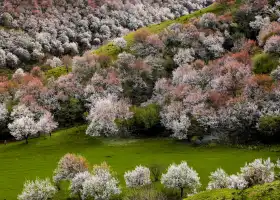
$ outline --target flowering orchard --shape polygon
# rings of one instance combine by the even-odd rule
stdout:
[[[77,197],[83,200],[94,198],[95,199],[107,200],[116,197],[122,193],[119,181],[116,177],[115,173],[107,163],[102,163],[99,165],[94,165],[92,171],[88,168],[84,167],[87,162],[84,157],[71,154],[66,154],[59,162],[57,168],[54,172],[54,177],[57,177],[60,172],[63,176],[70,184],[69,190],[71,199]],[[210,190],[226,188],[243,190],[250,187],[267,183],[271,183],[276,179],[275,168],[279,168],[279,159],[275,164],[268,158],[267,160],[257,159],[250,163],[246,163],[244,167],[241,167],[240,172],[229,176],[223,169],[219,168],[209,176],[210,180],[208,184],[207,190]],[[183,160],[181,163],[177,165],[173,163],[168,168],[166,172],[162,174],[160,182],[166,188],[174,189],[180,192],[180,197],[182,198],[199,192],[201,187],[200,178],[198,173]],[[27,200],[46,199],[52,198],[59,188],[59,184],[55,178],[55,187],[49,179],[42,180],[37,179],[33,181],[26,180],[22,193],[18,197],[19,200]],[[134,170],[125,172],[124,177],[127,188],[120,197],[125,197],[130,195],[129,191],[141,191],[141,189],[151,187],[156,183],[152,182],[150,178],[150,169],[144,166],[139,165]],[[164,199],[167,199],[164,193],[159,191]],[[146,197],[149,193],[145,193]]]

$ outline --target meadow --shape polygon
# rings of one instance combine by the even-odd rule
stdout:
[[[208,177],[211,172],[220,167],[226,170],[229,174],[238,172],[240,167],[256,158],[271,158],[274,162],[279,156],[279,152],[267,149],[257,150],[252,150],[221,146],[201,146],[197,147],[168,138],[164,139],[151,138],[147,139],[93,138],[85,135],[85,125],[73,128],[58,131],[50,137],[43,137],[31,139],[27,145],[22,141],[18,142],[11,142],[6,145],[0,144],[0,199],[12,200],[16,200],[17,195],[22,191],[24,181],[28,179],[51,177],[59,159],[66,153],[75,153],[86,157],[91,164],[98,164],[105,161],[110,165],[117,174],[122,187],[125,188],[123,176],[125,171],[133,169],[137,165],[141,164],[147,166],[157,164],[165,168],[170,164],[174,162],[178,163],[183,160],[187,161],[199,174],[204,189],[208,182]],[[57,195],[55,199],[66,199],[68,195],[67,187],[63,187]]]

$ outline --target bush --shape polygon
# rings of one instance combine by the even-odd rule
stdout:
[[[19,195],[18,196],[18,200],[39,200],[37,199],[44,200],[51,199],[55,194],[57,191],[55,187],[52,184],[49,179],[46,179],[42,180],[37,178],[35,181],[31,181],[27,180],[24,184],[24,188],[21,194]]]
[[[280,116],[263,116],[259,119],[259,123],[258,127],[260,131],[260,132],[266,136],[272,136],[278,133],[279,133],[280,129]]]
[[[167,200],[168,198],[161,192],[160,192],[153,188],[142,188],[134,190],[133,190],[127,195],[122,199],[126,200]]]
[[[162,166],[157,164],[152,164],[154,165],[150,165],[149,167],[151,175],[152,181],[155,182],[159,181],[160,179],[160,177],[163,171],[163,167]]]
[[[258,185],[251,188],[249,188],[243,191],[241,197],[242,195],[242,200],[278,200],[280,197],[280,181],[274,181],[276,182],[268,183],[267,183],[263,185]]]
[[[262,54],[258,54],[253,57],[253,72],[257,74],[267,74],[271,72],[272,70],[276,69],[279,63],[278,58],[275,56],[271,54],[261,53]]]
[[[218,190],[211,190],[199,193],[195,195],[189,197],[184,200],[234,200],[241,200],[241,198],[238,198],[238,190],[232,189],[220,189]]]
[[[48,78],[54,77],[56,79],[61,76],[64,75],[65,75],[69,72],[67,72],[67,68],[65,67],[55,67],[55,68],[48,70],[45,74],[47,79]]]
[[[160,123],[160,114],[159,116],[160,109],[158,105],[156,104],[149,104],[148,106],[142,107],[132,106],[130,109],[131,112],[133,112],[133,117],[129,119],[125,120],[122,120],[118,119],[115,121],[118,127],[121,128],[125,128],[134,133],[138,134],[142,132],[142,133],[147,134],[152,133],[151,129],[157,127]]]
[[[69,127],[74,125],[75,124],[81,124],[85,122],[84,116],[85,108],[85,104],[80,100],[75,98],[71,98],[68,100],[60,103],[60,109],[55,110],[54,113],[54,117],[56,122],[58,122],[60,127]]]
[[[264,185],[258,185],[251,188],[245,189],[247,190],[240,191],[232,189],[225,189],[213,190],[202,192],[187,198],[184,200],[237,200],[278,200],[280,196],[280,181],[275,181],[275,182],[263,184]]]

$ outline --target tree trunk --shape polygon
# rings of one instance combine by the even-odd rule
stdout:
[[[28,137],[25,137],[25,143],[28,144]]]
[[[181,198],[183,198],[183,188],[179,188],[181,189]]]
[[[49,134],[50,138],[51,136],[51,131]]]

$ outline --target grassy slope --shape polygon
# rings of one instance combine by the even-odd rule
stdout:
[[[165,29],[165,28],[174,23],[187,23],[189,19],[190,19],[194,17],[198,17],[204,14],[204,13],[211,12],[218,14],[223,13],[229,10],[235,8],[228,8],[221,5],[213,4],[205,8],[194,12],[188,15],[183,16],[178,18],[174,20],[168,20],[161,23],[152,25],[138,29],[137,31],[145,29],[152,33],[159,33]],[[93,53],[100,54],[105,54],[113,57],[114,58],[122,51],[111,42],[107,44],[102,46],[93,52]],[[132,32],[123,37],[127,42],[127,50],[133,44],[134,40],[134,36],[135,32]],[[237,2],[236,7],[238,4]]]
[[[41,178],[50,177],[60,157],[68,152],[81,154],[87,158],[91,164],[97,164],[103,161],[107,161],[118,174],[120,180],[122,185],[124,184],[123,176],[124,172],[133,168],[137,165],[159,164],[166,168],[172,162],[178,162],[185,160],[198,171],[203,185],[207,184],[209,173],[219,167],[223,167],[228,173],[235,173],[247,161],[251,161],[256,158],[260,157],[265,158],[270,157],[275,161],[279,153],[266,151],[253,151],[241,149],[220,147],[194,147],[168,139],[143,139],[139,140],[127,139],[120,139],[116,140],[112,139],[96,139],[85,136],[85,126],[59,131],[50,138],[45,139],[43,138],[32,139],[27,146],[22,142],[17,142],[6,145],[0,145],[0,170],[1,174],[0,183],[0,199],[15,200],[17,195],[22,191],[23,182],[27,179],[35,179],[37,176]],[[61,191],[56,199],[66,199],[67,191]]]

